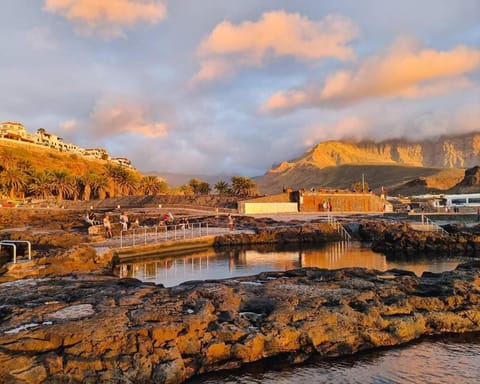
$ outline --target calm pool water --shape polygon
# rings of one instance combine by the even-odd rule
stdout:
[[[120,265],[118,273],[120,277],[133,277],[146,282],[153,282],[169,287],[191,280],[221,279],[231,277],[251,275],[266,271],[279,271],[305,267],[315,267],[332,269],[350,267],[364,267],[382,270],[397,268],[411,270],[420,276],[424,271],[439,272],[453,269],[463,260],[459,258],[443,258],[435,259],[420,257],[405,259],[387,260],[385,255],[373,252],[370,248],[358,243],[334,243],[320,248],[296,249],[288,250],[269,247],[250,249],[234,248],[217,252],[212,249],[183,256],[152,258],[146,261],[124,264]]]

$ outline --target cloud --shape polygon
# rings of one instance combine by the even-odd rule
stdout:
[[[104,138],[110,136],[126,134],[134,134],[149,138],[161,138],[168,135],[168,126],[166,123],[153,119],[149,110],[144,106],[129,100],[124,100],[102,99],[96,105],[91,115],[91,123],[92,129],[96,138]]]
[[[461,45],[454,48],[449,51],[439,51],[422,47],[408,39],[399,39],[394,45],[383,54],[370,57],[359,64],[355,70],[341,70],[328,77],[322,87],[316,87],[309,85],[302,88],[276,92],[267,101],[262,107],[261,111],[287,111],[302,107],[320,106],[343,107],[359,102],[366,99],[387,97],[416,98],[438,95],[448,93],[458,89],[468,87],[471,83],[466,74],[477,69],[480,65],[480,50]]]
[[[330,15],[319,21],[313,21],[297,13],[291,14],[284,11],[271,11],[263,14],[257,22],[246,21],[236,25],[228,21],[223,22],[216,26],[213,30],[201,43],[198,48],[197,53],[202,59],[200,64],[201,68],[194,78],[194,82],[200,82],[209,81],[232,74],[241,67],[250,66],[261,66],[270,57],[278,57],[289,56],[302,60],[316,60],[324,58],[335,58],[343,61],[353,59],[354,55],[353,50],[347,45],[357,34],[357,28],[350,19],[344,17]]]
[[[73,120],[68,120],[59,124],[59,127],[62,131],[67,132],[74,131],[77,127],[78,125],[77,121]]]
[[[45,0],[44,9],[49,12],[62,15],[75,24],[77,32],[85,35],[98,34],[107,38],[123,36],[125,28],[131,27],[137,23],[146,23],[155,24],[162,20],[166,14],[166,8],[162,1],[155,0]]]
[[[306,147],[310,147],[326,140],[343,140],[345,139],[359,141],[367,137],[369,133],[369,123],[364,119],[357,116],[347,116],[335,122],[311,126],[304,132],[303,139],[303,145]]]
[[[55,51],[58,47],[55,36],[49,28],[45,27],[34,27],[26,33],[26,40],[29,45],[34,51],[39,52],[50,52]]]

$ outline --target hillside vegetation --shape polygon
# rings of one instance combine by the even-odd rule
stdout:
[[[3,199],[14,199],[35,198],[44,199],[55,198],[59,200],[86,200],[133,196],[180,195],[197,197],[211,194],[212,188],[209,183],[194,177],[182,186],[171,189],[163,178],[153,175],[143,175],[135,169],[127,168],[107,160],[85,157],[80,155],[61,152],[50,148],[37,146],[26,143],[0,140],[0,194]],[[255,184],[250,178],[243,176],[231,176],[231,183],[224,181],[216,181],[214,188],[218,195],[229,197],[246,197],[256,194]]]

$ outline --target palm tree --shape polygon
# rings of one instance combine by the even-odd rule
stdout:
[[[95,177],[94,181],[91,186],[93,195],[94,196],[99,198],[102,199],[106,198],[109,190],[109,182],[107,178],[103,175],[95,175]]]
[[[118,188],[120,192],[123,196],[133,195],[137,189],[138,182],[134,174],[124,169],[124,172],[122,173],[117,181]]]
[[[188,184],[191,188],[194,194],[198,194],[199,192],[199,187],[202,182],[200,179],[196,178],[192,178],[188,183]]]
[[[27,187],[27,177],[26,173],[14,167],[15,168],[7,168],[2,171],[1,175],[1,179],[2,183],[8,191],[10,199],[14,199],[20,196],[23,198]]]
[[[83,200],[88,201],[91,199],[92,194],[92,190],[98,176],[94,173],[92,172],[88,172],[88,173],[82,176],[81,177],[81,184],[83,188],[83,192],[82,196]]]
[[[106,175],[109,179],[111,181],[112,185],[110,196],[114,197],[121,193],[120,192],[121,187],[120,185],[124,183],[124,181],[127,177],[127,172],[122,166],[118,165],[114,165],[110,164],[105,165]]]
[[[69,196],[72,194],[75,187],[72,177],[66,170],[55,170],[51,173],[52,181],[52,187],[56,194],[59,201],[65,199],[63,198]]]
[[[9,152],[5,150],[4,149],[0,155],[0,165],[1,165],[3,169],[7,170],[16,166],[16,158]]]
[[[207,195],[210,193],[211,189],[210,185],[208,182],[202,181],[198,187],[198,193],[202,195]]]
[[[145,195],[156,195],[167,190],[168,190],[168,186],[166,182],[157,177],[152,175],[142,177],[140,181],[139,186],[140,191]]]
[[[247,177],[243,176],[233,176],[231,180],[232,182],[232,189],[235,195],[242,197],[249,196],[254,193],[256,186],[255,187],[255,182],[251,179]]]
[[[83,187],[83,183],[82,176],[78,175],[76,175],[71,178],[72,187],[71,196],[75,202],[76,201],[80,198],[80,197]]]
[[[214,186],[215,190],[220,194],[228,194],[230,191],[230,187],[228,183],[224,181],[218,181]]]
[[[52,184],[51,177],[48,173],[41,171],[37,171],[32,174],[30,183],[28,187],[28,191],[34,195],[43,199],[47,199],[51,195],[52,191]]]

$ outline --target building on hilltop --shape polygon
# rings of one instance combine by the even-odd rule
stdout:
[[[23,124],[16,122],[12,122],[8,121],[0,124],[0,137],[2,138],[24,142],[35,143],[35,136],[28,132]]]
[[[115,158],[111,158],[111,161],[120,165],[127,168],[134,168],[131,162],[128,158],[121,157],[117,157]]]
[[[7,122],[0,123],[0,139],[12,140],[50,148],[60,151],[77,154],[87,157],[91,157],[104,160],[111,160],[123,167],[134,169],[130,160],[122,157],[111,159],[107,150],[103,148],[94,148],[84,149],[72,143],[64,142],[62,138],[55,134],[47,132],[44,128],[40,128],[37,130],[35,135],[28,132],[23,124],[16,122],[5,121]]]
[[[110,155],[109,155],[107,150],[103,148],[91,148],[87,149],[83,149],[83,155],[87,157],[92,157],[105,160],[110,160]]]

